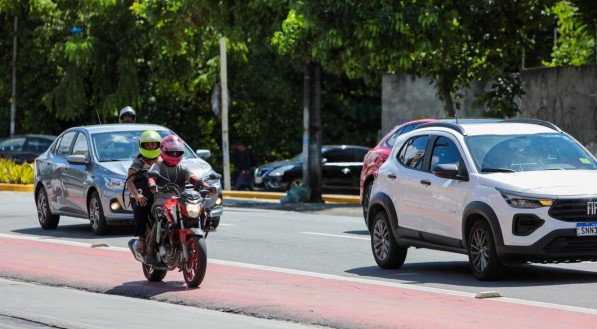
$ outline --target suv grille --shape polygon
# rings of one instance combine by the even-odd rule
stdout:
[[[591,215],[587,214],[588,212],[588,202],[592,202],[596,199],[590,199],[561,199],[556,201],[551,207],[548,212],[550,216],[563,221],[572,222],[597,221],[597,215]]]

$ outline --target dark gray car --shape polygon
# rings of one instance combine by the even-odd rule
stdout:
[[[53,229],[57,227],[61,215],[89,219],[94,233],[100,235],[108,232],[109,225],[122,223],[133,224],[133,214],[129,203],[128,190],[124,190],[124,202],[122,195],[129,166],[138,154],[138,138],[144,130],[155,130],[163,137],[174,133],[166,127],[146,124],[107,124],[103,125],[84,126],[69,128],[56,138],[50,147],[35,160],[34,193],[40,225],[45,229]],[[186,166],[199,177],[204,177],[215,171],[203,158],[211,156],[208,150],[199,150],[195,152],[187,145],[182,164]],[[218,189],[218,200],[213,200],[212,204],[216,204],[212,210],[215,218],[222,214],[220,181],[214,184]]]

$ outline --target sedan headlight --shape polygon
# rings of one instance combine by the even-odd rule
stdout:
[[[109,189],[123,189],[124,187],[124,180],[117,178],[104,178],[106,186]]]
[[[510,192],[500,191],[501,194],[505,201],[511,206],[515,208],[524,208],[528,209],[544,207],[548,207],[552,205],[555,200],[548,198],[540,196],[535,197],[526,195],[520,195],[514,194]]]
[[[294,168],[294,165],[286,165],[275,169],[270,172],[269,172],[268,176],[279,177],[279,176],[283,176],[285,172],[289,170]]]
[[[192,218],[196,218],[199,217],[201,208],[199,204],[187,204],[186,207],[187,214]]]

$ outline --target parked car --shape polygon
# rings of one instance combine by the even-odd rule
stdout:
[[[321,147],[322,169],[322,191],[330,193],[358,193],[360,173],[363,165],[363,159],[369,148],[364,146],[346,145],[327,145]],[[303,167],[302,154],[299,154],[290,159],[266,164],[259,167],[254,171],[253,186],[253,190],[280,191],[285,191],[293,187],[302,186],[303,180]]]
[[[379,168],[386,160],[398,136],[411,131],[420,124],[424,123],[438,121],[434,119],[420,119],[416,120],[410,121],[397,125],[379,141],[377,145],[368,151],[364,158],[363,164],[363,168],[361,172],[359,185],[361,202],[363,209],[364,218],[366,218],[371,189],[376,174]]]
[[[19,164],[24,162],[33,163],[35,158],[45,151],[49,147],[56,137],[51,135],[26,134],[24,135],[16,135],[6,138],[0,139],[0,158],[4,158]]]
[[[504,120],[437,122],[422,124],[412,131],[399,137],[388,159],[380,168],[372,189],[367,220],[374,259],[381,268],[398,268],[403,265],[409,247],[420,247],[467,254],[472,272],[479,280],[498,279],[505,265],[532,262],[572,262],[597,260],[597,165],[597,159],[572,137],[549,122],[527,119]]]
[[[108,124],[103,125],[82,126],[70,128],[63,132],[48,149],[35,160],[34,187],[34,195],[40,224],[43,229],[55,229],[58,225],[60,216],[67,216],[89,219],[94,233],[100,235],[107,233],[110,225],[117,224],[133,224],[133,213],[129,203],[129,192],[124,188],[128,169],[134,157],[138,155],[138,138],[144,130],[156,130],[162,137],[175,133],[164,126],[144,124]],[[199,150],[195,152],[187,145],[182,163],[201,178],[213,172],[212,167],[202,159],[210,156],[209,150]],[[221,198],[221,187],[218,181],[216,185],[220,195],[212,212],[216,218],[222,213]]]

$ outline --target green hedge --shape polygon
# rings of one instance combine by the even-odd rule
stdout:
[[[34,165],[29,163],[17,164],[9,160],[4,159],[0,158],[0,183],[25,184],[32,184],[34,179]]]

